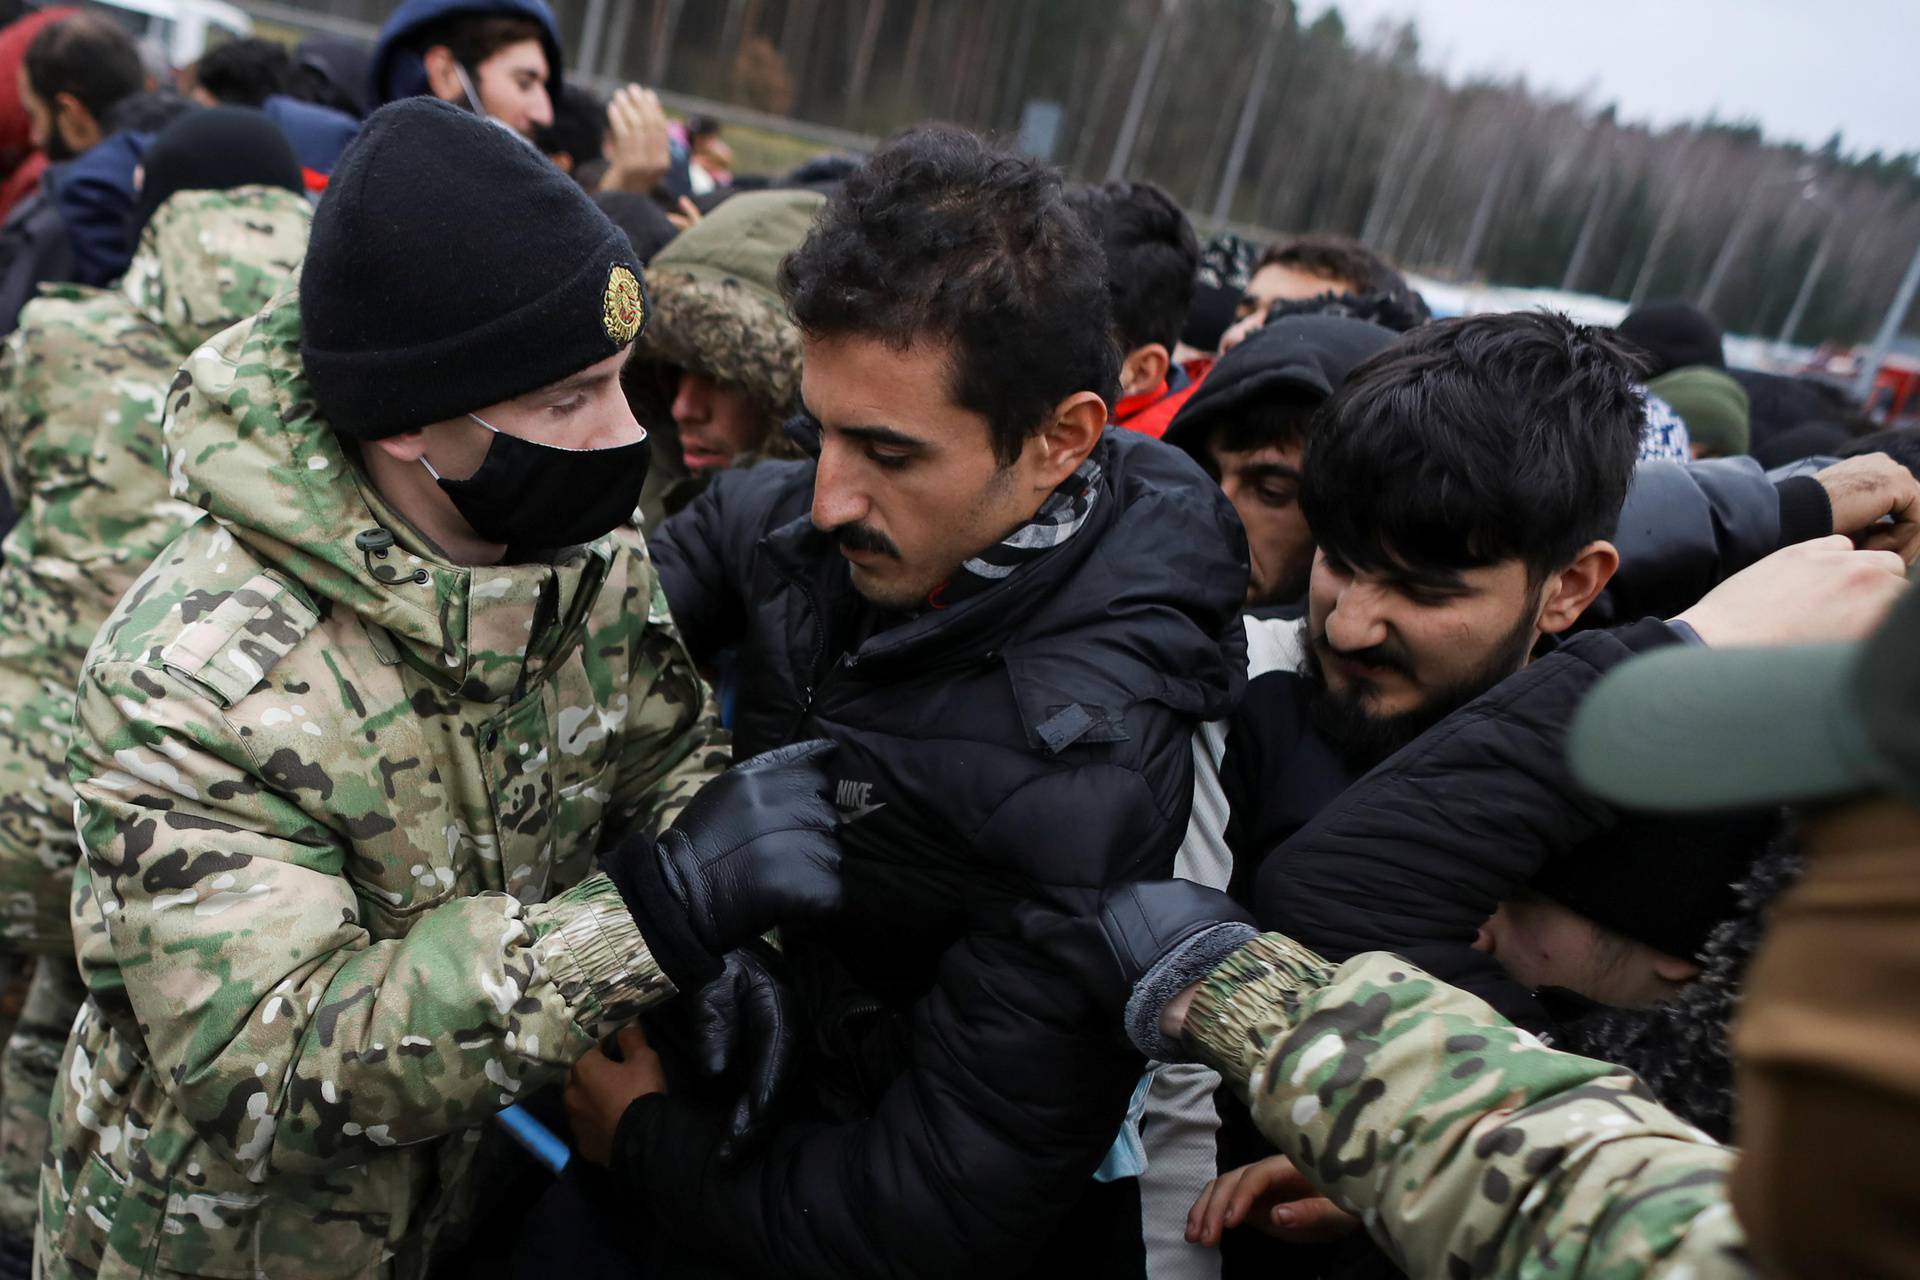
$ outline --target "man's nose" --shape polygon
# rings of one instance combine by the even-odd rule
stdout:
[[[617,394],[614,398],[615,404],[601,431],[597,434],[593,448],[601,449],[625,446],[635,443],[644,438],[647,433],[634,414],[624,394]]]
[[[710,401],[705,380],[691,373],[685,373],[680,377],[674,400],[670,412],[677,424],[688,425],[704,423],[710,414]]]
[[[817,467],[811,515],[812,524],[821,529],[830,529],[860,522],[870,513],[870,504],[857,483],[852,468],[846,464],[842,451],[829,442],[823,446]]]
[[[1351,581],[1339,593],[1326,622],[1326,640],[1337,651],[1354,653],[1385,642],[1388,630],[1383,608],[1384,592],[1367,584]]]

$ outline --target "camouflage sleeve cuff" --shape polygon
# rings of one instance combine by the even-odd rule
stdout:
[[[1258,936],[1237,950],[1203,979],[1185,1019],[1185,1036],[1198,1059],[1217,1070],[1230,1083],[1244,1090],[1253,1072],[1269,1056],[1266,1047],[1276,1026],[1291,1017],[1301,1001],[1332,980],[1336,966],[1282,934],[1270,933]]]
[[[548,926],[535,945],[536,953],[556,983],[581,1028],[596,1039],[634,1020],[641,1012],[675,995],[676,989],[655,960],[610,878],[598,873],[535,910],[546,917]]]

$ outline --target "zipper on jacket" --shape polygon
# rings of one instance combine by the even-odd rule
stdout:
[[[825,677],[820,668],[825,657],[826,641],[826,620],[819,603],[819,597],[812,584],[795,574],[790,579],[806,598],[812,614],[815,631],[813,653],[809,663],[807,679],[802,689],[802,706],[787,736],[788,741],[797,740],[813,707],[818,687],[824,683]]]

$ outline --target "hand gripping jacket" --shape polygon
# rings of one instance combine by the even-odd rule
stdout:
[[[84,856],[74,888],[75,936],[91,997],[68,1047],[36,1250],[49,1275],[419,1275],[438,1230],[459,1210],[481,1123],[529,1091],[556,1080],[600,1037],[670,991],[608,878],[591,870],[595,846],[635,825],[657,828],[724,762],[707,697],[672,627],[643,548],[609,536],[553,562],[470,569],[447,564],[387,509],[314,408],[300,373],[298,297],[292,289],[191,357],[168,402],[168,443],[177,491],[208,511],[134,585],[97,640],[80,682],[71,765]]]

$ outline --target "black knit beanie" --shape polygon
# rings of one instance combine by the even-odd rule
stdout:
[[[304,191],[302,169],[290,142],[276,124],[258,110],[238,107],[218,107],[191,111],[160,130],[142,157],[142,182],[131,213],[129,225],[134,242],[164,201],[183,190],[226,190],[249,185],[276,186],[299,194]]]
[[[1620,322],[1617,332],[1650,357],[1651,365],[1645,376],[1650,379],[1680,368],[1703,365],[1718,368],[1726,367],[1720,329],[1707,314],[1689,303],[1673,301],[1653,303],[1634,310]]]
[[[303,365],[319,409],[334,430],[349,438],[378,439],[454,417],[552,384],[624,349],[641,333],[648,313],[640,265],[627,239],[575,183],[513,133],[443,101],[418,96],[388,105],[371,116],[338,165],[316,213],[300,283]]]
[[[1781,818],[1776,810],[1759,815],[1724,815],[1705,818],[1632,816],[1568,853],[1548,861],[1529,886],[1599,925],[1680,959],[1695,960],[1716,926],[1737,912],[1739,885],[1778,831]]]

